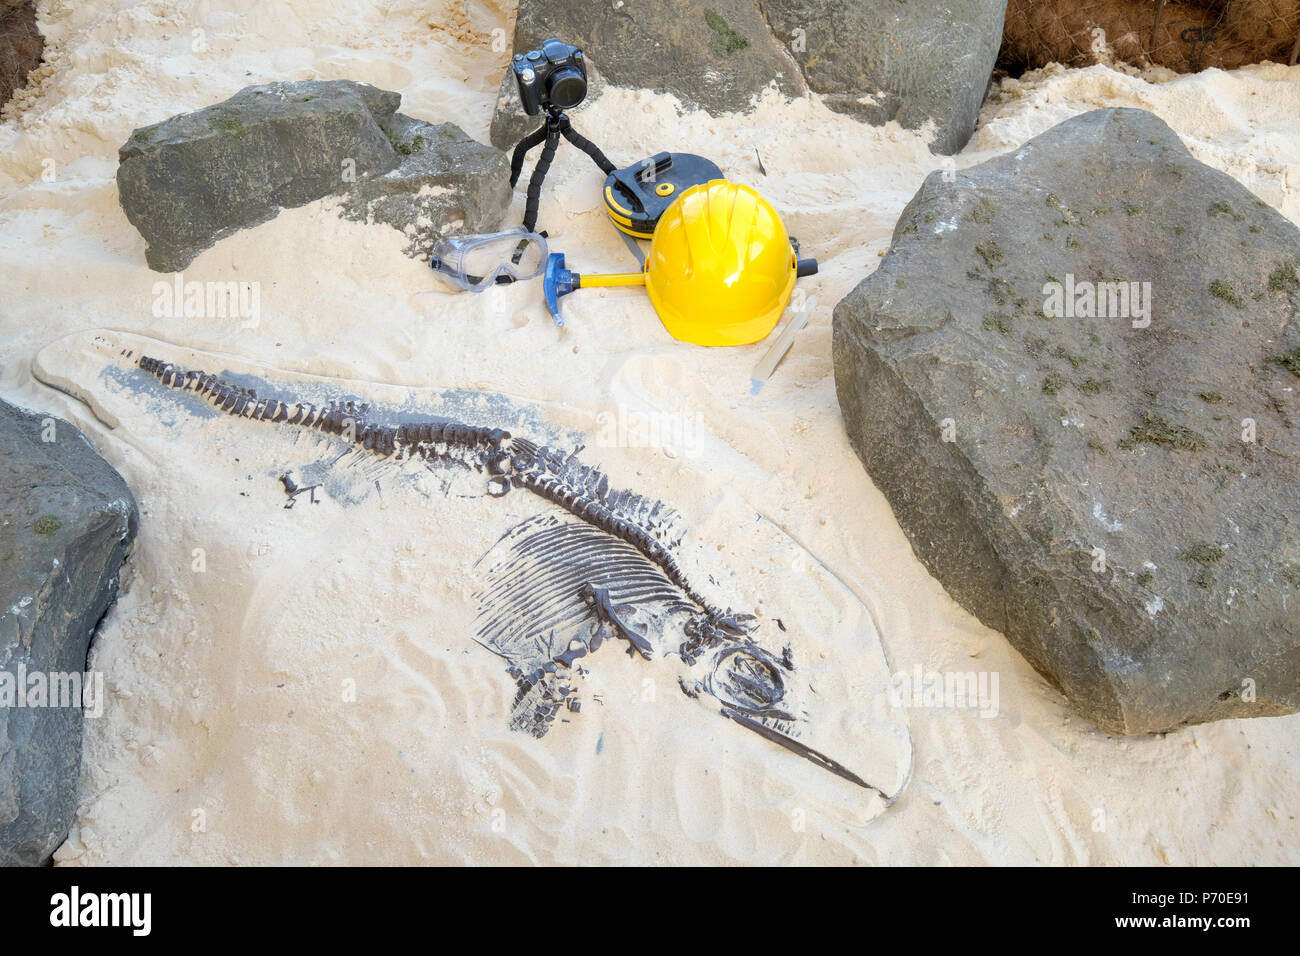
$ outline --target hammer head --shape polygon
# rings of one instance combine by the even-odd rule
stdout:
[[[565,256],[561,253],[551,253],[548,257],[544,275],[544,293],[548,307],[557,326],[563,327],[564,323],[559,311],[558,298],[568,294],[578,287],[579,277],[565,267]]]

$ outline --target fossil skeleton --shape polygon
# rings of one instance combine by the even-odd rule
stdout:
[[[496,497],[521,488],[562,509],[568,515],[543,514],[514,526],[478,564],[487,583],[479,595],[478,641],[506,660],[517,687],[510,727],[542,737],[563,708],[576,712],[580,706],[569,685],[578,661],[608,640],[625,641],[628,654],[648,659],[665,651],[679,658],[688,671],[677,680],[689,697],[710,696],[718,701],[722,715],[821,767],[892,802],[884,792],[798,739],[802,712],[789,691],[795,666],[789,647],[776,656],[753,640],[757,618],[713,606],[689,581],[673,552],[683,537],[678,514],[662,502],[610,486],[607,476],[568,453],[518,437],[504,430],[439,418],[393,425],[370,420],[368,404],[337,400],[321,405],[259,397],[255,391],[212,375],[123,349],[122,355],[167,387],[191,392],[230,416],[320,431],[384,458],[465,466],[485,475],[484,493]],[[306,491],[287,477],[281,479],[289,496]],[[656,636],[671,633],[681,637],[657,648]]]

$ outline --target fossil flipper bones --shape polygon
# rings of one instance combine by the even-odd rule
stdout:
[[[508,725],[538,738],[553,739],[557,724],[621,719],[611,691],[644,672],[668,689],[662,695],[726,718],[715,726],[745,728],[758,746],[800,761],[820,779],[845,781],[872,796],[877,811],[897,796],[911,765],[905,716],[889,702],[889,672],[869,610],[831,574],[718,479],[694,471],[655,483],[680,495],[707,491],[707,501],[664,504],[657,496],[623,489],[615,476],[663,469],[637,449],[581,450],[592,423],[578,412],[493,394],[324,379],[116,331],[73,335],[44,349],[33,366],[39,380],[84,400],[118,439],[158,458],[157,468],[198,467],[246,479],[247,489],[228,505],[281,521],[385,522],[428,532],[431,578],[442,590],[390,600],[426,600],[441,632],[477,642],[505,661],[512,683]],[[325,507],[285,509],[285,494],[316,488]],[[456,527],[457,547],[443,547],[449,523]]]

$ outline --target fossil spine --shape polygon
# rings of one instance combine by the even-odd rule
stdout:
[[[153,357],[140,356],[136,364],[167,386],[193,392],[215,407],[240,418],[282,423],[348,437],[354,445],[385,457],[400,456],[439,460],[461,460],[452,450],[475,456],[474,466],[494,476],[494,489],[524,488],[638,549],[714,621],[727,618],[692,587],[671,550],[682,540],[674,521],[676,515],[659,502],[625,490],[611,490],[606,476],[570,455],[513,435],[502,429],[443,420],[388,425],[368,421],[369,405],[335,400],[324,406],[259,398],[255,391],[223,381],[219,376],[184,368]]]

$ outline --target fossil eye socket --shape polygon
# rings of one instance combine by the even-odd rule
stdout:
[[[760,648],[751,646],[744,648],[727,648],[715,657],[708,679],[708,692],[722,702],[753,714],[760,714],[773,710],[783,699],[786,693],[777,661]]]

